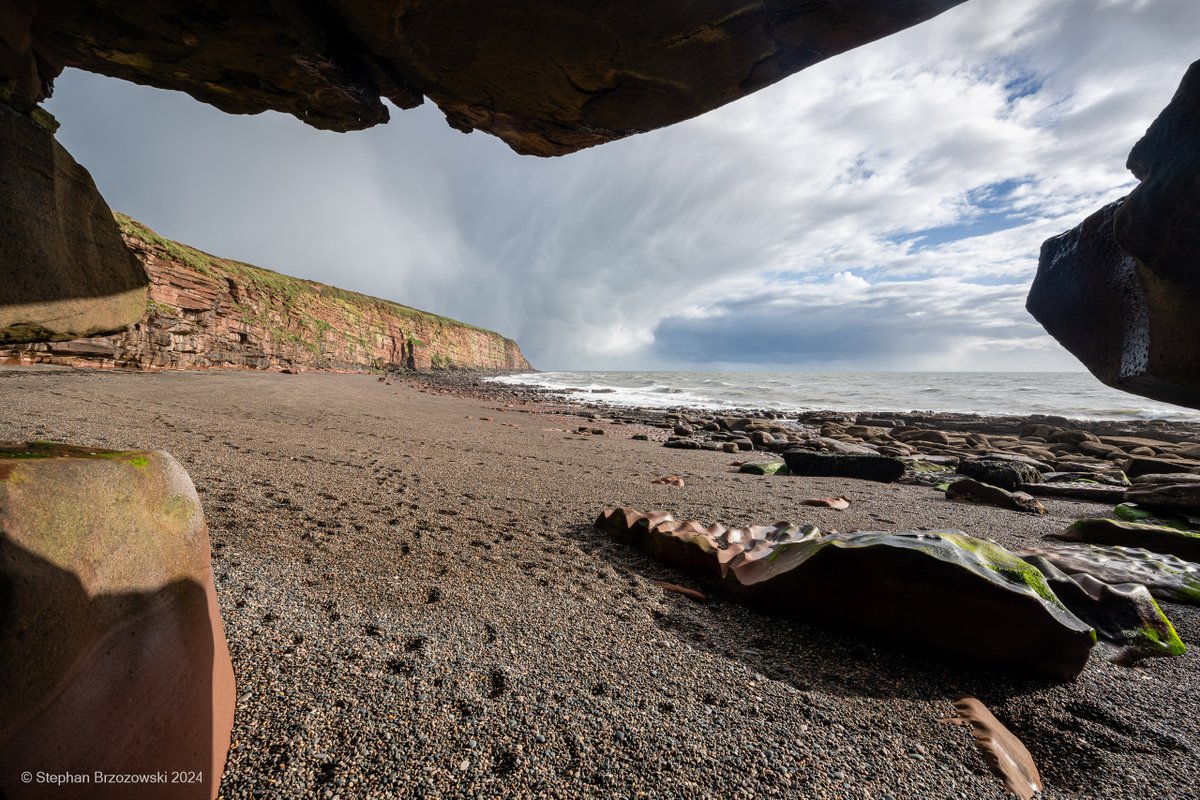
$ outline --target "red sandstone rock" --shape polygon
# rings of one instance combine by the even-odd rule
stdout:
[[[60,343],[47,343],[0,349],[0,362],[51,363],[97,367],[127,367],[151,370],[207,368],[358,371],[388,367],[419,368],[531,369],[516,343],[495,333],[387,301],[288,276],[212,256],[165,239],[126,217],[119,217],[127,244],[144,266],[151,282],[149,301],[142,319],[119,334]]]
[[[140,796],[125,785],[78,784],[53,786],[22,783],[21,771],[65,774],[195,772],[199,781],[156,784],[141,797],[202,799],[215,797],[229,744],[235,697],[234,677],[214,591],[206,523],[192,481],[172,457],[162,452],[117,453],[37,443],[33,445],[0,445],[0,686],[0,797],[121,798]]]

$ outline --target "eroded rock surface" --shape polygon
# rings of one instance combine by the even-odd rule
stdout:
[[[1043,574],[1057,597],[1077,616],[1095,629],[1099,638],[1117,662],[1128,664],[1147,657],[1182,655],[1186,649],[1173,626],[1145,586],[1137,583],[1107,584],[1090,575],[1082,573],[1067,575],[1044,557],[1032,556],[1026,560]]]
[[[1101,380],[1114,387],[1167,402],[1200,408],[1200,254],[1200,96],[1200,61],[1190,67],[1174,98],[1131,152],[1128,166],[1142,182],[1130,195],[1099,210],[1074,229],[1044,242],[1037,273],[1026,306],[1051,334]]]
[[[1200,605],[1200,565],[1171,555],[1152,552],[1146,549],[1116,545],[1097,545],[1081,543],[1062,543],[1049,546],[1026,548],[1016,553],[1023,558],[1041,556],[1069,575],[1087,574],[1104,583],[1114,585],[1133,583],[1144,585],[1158,599],[1196,605]]]
[[[145,309],[147,278],[141,266],[124,245],[111,213],[88,173],[55,140],[52,133],[33,119],[0,102],[0,347],[5,343],[69,339],[112,332],[137,321]]]
[[[1200,562],[1200,534],[1184,531],[1171,527],[1101,518],[1078,520],[1052,537],[1067,541],[1141,548],[1158,553],[1173,555],[1190,562]]]
[[[823,535],[815,526],[784,523],[742,529],[677,521],[664,512],[644,515],[628,508],[604,511],[594,524],[660,561],[683,570],[773,614],[823,622],[991,667],[1069,681],[1083,669],[1095,640],[1095,631],[1068,610],[1051,590],[1040,572],[995,543],[977,539],[958,531],[862,532]]]
[[[36,443],[0,446],[0,675],[0,794],[14,798],[30,796],[18,773],[25,769],[61,774],[195,772],[203,775],[201,782],[155,784],[153,796],[168,798],[214,798],[229,745],[235,696],[234,677],[213,585],[207,528],[192,481],[173,458],[164,452],[113,452]],[[68,784],[53,787],[55,798],[133,797],[129,785]]]
[[[117,4],[92,0],[26,0],[6,21],[9,35],[0,39],[0,78],[21,76],[21,89],[36,102],[64,64],[161,88],[180,90],[230,113],[287,112],[318,128],[358,130],[387,120],[381,96],[406,109],[428,96],[441,107],[453,128],[492,132],[522,154],[558,155],[688,119],[757,90],[824,59],[936,16],[963,0],[843,0],[645,4],[567,3],[550,0],[388,0],[335,0],[326,4],[256,0],[241,3],[125,2]]]

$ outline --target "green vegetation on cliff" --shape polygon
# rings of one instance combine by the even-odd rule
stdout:
[[[165,238],[124,214],[113,214],[129,246],[139,255],[152,281],[143,325],[118,336],[111,358],[114,364],[180,369],[225,366],[246,368],[373,369],[392,367],[491,369],[528,369],[529,365],[514,342],[494,332],[397,303],[219,257]]]
[[[312,281],[286,275],[242,262],[221,258],[164,237],[138,221],[115,211],[114,216],[123,234],[146,243],[163,252],[166,256],[210,277],[224,277],[240,279],[256,289],[283,297],[287,306],[294,305],[304,294],[312,294],[341,302],[351,314],[359,316],[365,310],[383,310],[390,314],[406,317],[430,324],[467,328],[500,337],[498,333],[447,317],[427,312],[390,301]]]

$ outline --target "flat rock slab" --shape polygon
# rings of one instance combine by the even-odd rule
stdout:
[[[1125,500],[1145,507],[1184,511],[1200,512],[1200,483],[1189,482],[1165,485],[1159,484],[1139,485],[1128,490],[1124,496]]]
[[[1103,503],[1120,503],[1124,498],[1126,490],[1120,487],[1078,482],[1054,482],[1050,483],[1023,483],[1018,486],[1019,490],[1033,496],[1068,498]]]
[[[862,532],[823,535],[815,526],[786,523],[740,528],[677,521],[666,513],[641,514],[628,508],[604,511],[594,524],[661,562],[683,570],[768,613],[819,622],[899,643],[907,648],[949,656],[993,668],[1057,680],[1071,680],[1083,669],[1096,638],[1094,630],[1067,609],[1046,583],[1041,573],[997,544],[954,531]]]
[[[1087,574],[1104,583],[1115,585],[1133,583],[1144,585],[1156,599],[1200,606],[1200,565],[1169,555],[1155,553],[1145,549],[1113,545],[1097,545],[1082,543],[1061,543],[1047,546],[1027,548],[1016,553],[1023,558],[1041,556],[1066,573],[1072,575]]]
[[[840,477],[855,478],[880,482],[893,482],[903,477],[905,465],[900,459],[876,454],[854,453],[822,453],[800,449],[791,449],[782,454],[791,476]]]
[[[167,798],[214,798],[229,745],[235,695],[234,677],[213,585],[207,528],[193,483],[177,462],[165,452],[113,452],[48,443],[0,444],[0,676],[0,796],[28,797],[13,768],[24,767],[54,773],[149,773],[189,770],[203,775],[202,782],[157,784],[152,796]],[[53,797],[132,797],[128,786],[56,785]]]
[[[1180,530],[1172,527],[1103,518],[1077,520],[1061,532],[1050,536],[1065,541],[1084,542],[1092,544],[1115,545],[1142,548],[1156,553],[1173,555],[1190,562],[1200,562],[1200,534]]]

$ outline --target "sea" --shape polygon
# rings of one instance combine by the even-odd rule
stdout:
[[[561,371],[506,375],[489,379],[502,383],[528,385],[566,392],[575,399],[614,405],[659,408],[749,409],[794,412],[821,410],[863,412],[937,412],[1025,416],[1035,414],[1055,415],[1082,420],[1144,420],[1200,421],[1200,411],[1158,402],[1109,388],[1086,372],[787,372],[624,371]]]

